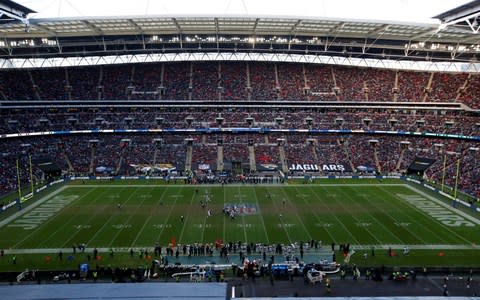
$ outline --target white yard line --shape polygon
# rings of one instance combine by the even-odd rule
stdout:
[[[267,244],[270,244],[270,242],[267,230],[262,213],[261,212],[260,206],[256,192],[254,188],[253,191],[252,191],[255,198],[258,210],[258,213],[260,217],[265,233],[265,235],[267,240]]]
[[[77,229],[77,231],[76,232],[71,234],[70,236],[64,243],[61,247],[62,248],[64,248],[72,239],[76,237],[76,235],[83,229]],[[83,224],[87,225],[91,225],[89,223],[98,215],[102,212],[103,212],[103,210],[101,211],[97,211],[93,214],[90,217],[86,222],[82,222],[82,226]],[[101,197],[104,193],[108,192],[108,189],[105,190],[100,192],[94,200],[93,203],[97,202],[97,200],[101,198]],[[72,217],[70,220],[74,220],[76,219]],[[105,207],[104,211],[106,209]]]
[[[353,239],[358,245],[359,242],[347,227],[340,220],[336,215],[335,213],[330,214],[337,220],[337,221]],[[313,190],[310,187],[309,189],[316,197],[320,199],[319,195]],[[322,200],[320,200],[323,206],[327,208],[330,212],[330,210],[327,205],[326,206]],[[333,240],[333,241],[337,242],[334,240]]]
[[[388,228],[381,222],[376,218],[368,211],[367,210],[367,215],[369,215],[372,220],[373,221],[385,230],[389,235],[394,237],[396,240],[402,244],[406,243],[401,239]],[[368,198],[370,197],[366,197],[362,195],[357,195],[360,197],[364,199],[369,203],[371,203],[371,202]],[[383,210],[381,211],[386,215],[387,215],[392,219],[396,221],[396,220]],[[349,193],[344,193],[347,194],[347,198],[352,199],[349,195]]]
[[[112,214],[96,233],[94,234],[86,244],[88,245],[93,240],[97,237],[100,232],[102,232],[106,225],[110,222],[114,215]],[[135,192],[138,188],[132,192],[132,193],[123,203],[122,201],[122,205],[128,202],[135,194]]]
[[[182,240],[186,226],[185,226],[188,222],[188,221],[190,214],[191,213],[188,213],[184,220],[182,228],[179,239],[178,238],[178,243],[186,244],[182,242]],[[190,209],[195,198],[195,192],[192,193],[192,198],[190,202]],[[188,210],[190,210],[189,208]]]
[[[267,187],[266,192],[269,194],[269,198],[273,205],[279,213],[278,217],[280,222],[281,227],[283,228],[286,234],[290,244],[293,244],[293,240],[292,240],[288,231],[288,228],[283,224],[285,224],[284,222],[283,215],[281,218],[280,215],[282,215],[277,206],[268,189]]]
[[[326,231],[329,236],[330,236],[331,240],[336,242],[333,236],[327,228],[329,227],[323,227],[322,229]],[[312,211],[316,219],[320,222],[322,221],[321,217],[314,211]],[[305,197],[302,197],[303,202],[304,202],[309,206],[311,206],[311,203],[306,200]],[[300,193],[300,192],[298,188],[296,186],[295,189],[296,190],[299,195]]]
[[[226,220],[227,218],[224,213],[223,216],[224,214],[223,219],[223,241],[225,241],[226,235]],[[224,188],[223,191],[224,196],[223,199],[223,208],[225,208],[226,194],[226,188]]]
[[[295,210],[295,214],[300,222],[305,232],[307,233],[309,240],[311,240],[313,239],[310,233],[307,229],[303,221],[300,217],[297,211],[298,210]],[[280,187],[281,191],[284,195],[288,202],[290,202],[290,201],[287,194],[283,188],[284,187]]]
[[[125,226],[117,230],[117,231],[113,237],[110,241],[108,245],[110,248],[112,244],[117,238],[120,234],[122,232],[125,230]],[[127,225],[128,223],[134,215],[135,214],[130,214],[128,218],[123,223],[123,225]],[[147,198],[148,197],[144,197],[141,202],[140,204],[140,208],[141,207]],[[151,195],[151,191],[147,194],[150,195]],[[138,189],[134,190],[137,191]],[[144,195],[143,193],[142,195]],[[133,229],[132,227],[131,229]],[[153,191],[153,188],[152,189]]]
[[[153,215],[153,213],[152,215],[153,209],[150,213],[149,217],[146,220],[141,228],[137,234],[135,238],[131,244],[131,247],[133,247],[137,241],[139,237],[143,231],[148,222],[150,221]],[[167,189],[168,188],[164,188],[164,189],[160,197],[158,202],[157,203],[157,207],[160,203],[164,203],[163,200],[164,195]]]
[[[351,217],[356,220],[357,223],[361,223],[364,221],[358,219],[356,215],[352,213],[351,212],[344,204],[341,200],[339,201],[335,201],[335,202],[340,204]],[[381,241],[377,238],[375,234],[374,234],[369,230],[368,226],[364,226],[363,229],[368,232],[368,234],[372,237],[379,243],[381,243]],[[340,193],[342,193],[347,196],[345,197],[350,199],[352,199],[351,198],[348,193],[347,193],[341,189],[340,188]]]
[[[245,226],[245,218],[243,214],[241,217],[242,218],[243,228],[244,233],[245,243],[249,243],[248,242],[247,234]],[[240,201],[240,204],[243,204],[243,199],[240,188],[241,187],[237,187],[237,194],[241,196],[239,197]]]
[[[427,231],[438,238],[438,239],[443,241],[444,242],[448,242],[440,236],[434,231],[430,228],[422,223],[420,223],[411,216],[410,214],[403,213],[406,217],[406,218],[413,222],[413,224],[416,224],[420,226]],[[387,190],[381,187],[379,188],[382,190],[393,197],[397,199],[406,207],[410,208],[410,205],[390,191]],[[422,238],[415,234],[415,231],[412,231],[407,229],[408,231],[420,240],[420,241],[425,242]],[[417,212],[419,211],[416,212],[423,215],[425,213],[421,212]],[[391,203],[383,199],[386,203],[390,204]]]
[[[167,223],[169,220],[172,212],[177,202],[180,197],[174,197],[174,202],[171,206],[171,208],[168,213],[167,217],[166,217],[162,227],[159,234],[158,235],[155,242],[160,240],[161,235],[162,235],[165,228],[168,223]],[[164,204],[163,203],[164,207],[166,204],[167,203],[163,202]]]

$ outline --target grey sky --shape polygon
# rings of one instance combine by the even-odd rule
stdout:
[[[282,0],[127,0],[17,0],[17,2],[35,10],[40,13],[31,16],[36,18],[55,17],[96,16],[154,15],[259,15],[323,17],[349,19],[387,20],[407,22],[434,23],[438,22],[430,18],[436,15],[457,6],[470,2],[470,0],[294,0],[290,1]]]

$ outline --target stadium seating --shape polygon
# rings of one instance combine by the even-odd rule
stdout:
[[[478,75],[459,73],[454,74],[429,72],[388,70],[382,69],[285,63],[243,62],[189,62],[172,63],[126,64],[91,67],[67,68],[52,68],[25,70],[5,71],[0,72],[0,97],[5,100],[102,100],[155,100],[159,99],[182,100],[247,100],[251,99],[266,100],[286,100],[301,101],[310,100],[371,101],[442,102],[461,102],[474,108],[479,108],[478,99]]]
[[[457,159],[461,159],[461,176],[458,183],[460,188],[478,197],[480,196],[478,163],[480,159],[480,151],[474,151],[475,143],[453,140],[377,135],[308,136],[304,134],[278,135],[267,136],[258,134],[231,136],[216,136],[224,142],[224,162],[238,161],[248,164],[249,159],[246,145],[253,140],[255,151],[255,159],[258,164],[282,164],[276,140],[282,138],[286,141],[285,146],[286,164],[306,164],[339,163],[352,166],[355,171],[360,172],[357,167],[362,166],[370,167],[383,174],[398,174],[405,171],[416,155],[431,158],[436,161],[426,173],[427,178],[438,183],[442,181],[444,160],[446,155],[446,165],[445,184],[452,186],[455,184],[456,165]],[[22,139],[10,139],[0,145],[1,158],[0,163],[4,175],[1,179],[0,187],[2,193],[14,190],[16,186],[16,158],[20,159],[20,172],[22,185],[29,183],[28,156],[45,155],[51,157],[65,173],[80,175],[104,174],[96,167],[106,167],[113,174],[127,175],[142,174],[132,166],[139,165],[151,165],[156,158],[156,163],[172,164],[179,170],[184,170],[187,148],[182,136],[163,135],[161,145],[155,145],[155,135],[108,135],[94,134],[92,135],[73,135],[61,137],[30,137]],[[193,140],[192,161],[195,167],[199,164],[209,164],[213,170],[217,162],[217,147],[212,138],[204,140],[198,137]],[[38,169],[34,169],[34,182],[39,181],[42,177]],[[292,176],[299,173],[292,170]],[[122,144],[128,139],[128,145]],[[409,142],[406,146],[401,142]]]
[[[55,100],[197,100],[215,101],[234,100],[240,103],[250,100],[307,101],[334,101],[461,102],[472,108],[480,108],[478,75],[420,72],[289,63],[243,62],[177,62],[171,63],[126,64],[89,67],[10,70],[0,72],[0,98],[5,101],[20,100],[48,101]],[[479,121],[477,115],[463,111],[404,111],[352,109],[326,109],[322,110],[302,108],[288,109],[253,108],[213,109],[147,108],[67,108],[54,107],[46,108],[1,109],[0,134],[68,130],[115,129],[197,128],[218,127],[218,118],[222,119],[221,127],[238,127],[391,130],[471,135],[480,135]],[[248,145],[253,143],[256,163],[287,165],[294,163],[312,164],[322,162],[348,164],[354,171],[359,166],[368,166],[383,174],[402,172],[416,155],[433,157],[436,161],[426,174],[430,179],[438,182],[442,180],[445,153],[457,153],[462,160],[462,176],[457,182],[463,190],[478,196],[480,175],[478,170],[479,152],[468,149],[479,147],[472,143],[446,139],[435,139],[371,135],[310,136],[306,134],[237,134],[193,136],[192,163],[217,166],[217,140],[223,141],[224,163],[239,161],[248,165],[250,159]],[[187,148],[184,136],[161,135],[161,144],[153,142],[156,137],[149,135],[112,135],[91,134],[48,137],[33,137],[5,139],[0,146],[0,167],[4,170],[0,181],[0,194],[16,189],[16,158],[20,157],[22,185],[29,182],[29,172],[25,171],[25,160],[28,155],[49,155],[66,174],[88,175],[95,174],[98,167],[106,167],[116,174],[128,175],[139,173],[132,165],[159,163],[173,164],[179,171],[185,168]],[[455,184],[456,159],[448,154],[445,183],[451,185]],[[285,161],[280,158],[278,139],[284,139]],[[39,181],[43,175],[35,169],[34,180]],[[18,155],[18,148],[27,154]]]

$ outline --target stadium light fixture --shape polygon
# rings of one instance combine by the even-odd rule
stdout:
[[[41,44],[44,45],[51,46],[55,46],[57,45],[57,41],[55,40],[51,40],[47,38],[42,38],[41,40]]]

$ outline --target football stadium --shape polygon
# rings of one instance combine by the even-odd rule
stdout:
[[[0,291],[3,299],[227,299],[358,297],[390,299],[437,299],[446,295],[471,300],[480,293],[480,68],[477,58],[480,48],[480,1],[465,2],[431,16],[435,22],[424,23],[351,19],[347,18],[234,15],[167,15],[37,18],[28,1],[1,0],[0,7]]]

